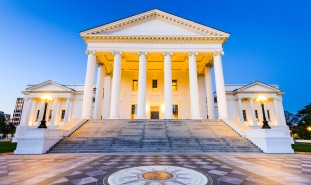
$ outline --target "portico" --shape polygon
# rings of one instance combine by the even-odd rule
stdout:
[[[213,65],[215,56],[221,58],[216,62],[221,63],[221,59],[222,52],[154,52],[141,51],[133,52],[111,52],[89,51],[84,93],[83,95],[82,118],[107,119],[130,119],[131,105],[135,105],[135,118],[140,119],[150,119],[150,106],[156,106],[160,107],[160,119],[173,119],[173,105],[177,105],[179,110],[187,109],[186,117],[178,116],[176,117],[186,119],[205,119],[206,115],[201,115],[200,104],[208,97],[204,112],[208,109],[207,113],[209,118],[215,118],[211,68],[214,66],[215,70],[216,87],[223,91],[218,97],[219,114],[225,119],[227,115],[226,100],[224,88],[224,83],[221,65]],[[203,76],[205,82],[203,87],[198,85],[198,77]],[[94,110],[92,116],[92,102],[93,96],[95,97]],[[96,83],[96,91],[94,96],[92,84]],[[120,109],[128,111],[120,114]],[[200,95],[199,91],[203,91],[205,96]],[[97,78],[95,78],[96,67],[97,69]],[[174,81],[174,87],[172,86]]]
[[[144,13],[81,32],[80,34],[87,44],[87,52],[88,57],[81,117],[99,119],[128,119],[132,118],[141,119],[151,119],[150,107],[159,107],[159,119],[198,119],[215,118],[211,68],[214,68],[218,107],[218,118],[228,118],[222,63],[223,50],[222,46],[229,36],[229,34],[155,9]],[[199,84],[199,77],[204,77],[203,86]],[[92,114],[92,98],[95,97],[94,110]],[[96,93],[93,95],[93,87],[96,82]],[[98,71],[96,81],[95,76],[96,69]],[[104,81],[112,85],[105,85]]]

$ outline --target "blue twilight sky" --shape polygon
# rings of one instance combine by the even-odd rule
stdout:
[[[311,0],[216,0],[194,0],[190,1],[182,0],[116,0],[110,1],[96,0],[0,0],[0,77],[1,81],[0,92],[0,110],[12,114],[16,98],[23,95],[19,92],[25,89],[27,84],[40,83],[50,79],[62,84],[84,83],[85,72],[87,57],[85,53],[86,45],[79,35],[80,31],[155,8],[231,33],[230,39],[224,45],[225,54],[223,58],[223,65],[226,84],[239,83],[247,84],[257,80],[270,84],[279,84],[282,91],[287,92],[284,96],[284,109],[293,112],[299,110],[311,102],[311,80],[310,76],[311,70],[311,35]]]

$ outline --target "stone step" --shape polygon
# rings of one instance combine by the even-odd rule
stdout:
[[[68,137],[65,138],[51,149],[50,153],[110,153],[114,152],[118,153],[135,152],[261,152],[259,149],[245,138],[240,136],[228,126],[220,120],[90,120]]]

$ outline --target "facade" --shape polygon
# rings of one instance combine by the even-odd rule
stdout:
[[[12,120],[12,124],[16,126],[18,126],[20,124],[20,120],[22,113],[22,111],[24,100],[23,98],[17,98],[13,114]]]
[[[44,95],[48,94],[53,97],[53,101],[48,103],[46,113],[46,117],[47,125],[50,127],[56,128],[68,122],[73,118],[78,119],[81,115],[83,91],[84,85],[62,85],[52,81],[47,81],[42,83],[34,85],[29,85],[22,93],[25,95],[24,100],[23,113],[21,119],[21,126],[37,126],[43,118],[44,104],[44,100],[41,99]]]
[[[64,136],[67,136],[89,119],[220,119],[241,135],[246,137],[267,153],[294,153],[290,145],[292,140],[285,122],[282,100],[282,92],[277,85],[268,85],[261,82],[256,82],[246,85],[225,85],[222,65],[223,45],[229,37],[228,33],[181,18],[159,10],[155,9],[81,32],[81,37],[86,42],[87,65],[84,85],[63,85],[52,81],[48,81],[35,85],[29,85],[23,93],[25,95],[20,127],[17,129],[15,141],[18,141],[17,154],[30,153],[44,153]],[[49,130],[36,129],[43,117],[45,101],[41,98],[45,95],[49,95],[54,99],[47,104],[46,119]],[[266,113],[266,117],[272,129],[261,129],[264,111]],[[261,105],[256,100],[261,94],[267,97],[264,110],[260,109]],[[25,147],[33,142],[38,144],[35,152]],[[37,135],[41,140],[32,136]],[[213,87],[213,81],[215,85],[215,91]]]

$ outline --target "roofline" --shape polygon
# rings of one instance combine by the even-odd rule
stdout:
[[[170,13],[167,12],[156,8],[152,9],[151,9],[147,11],[142,12],[129,16],[122,18],[117,20],[111,21],[107,23],[96,26],[93,27],[79,32],[81,34],[83,32],[99,27],[104,26],[110,24],[114,22],[121,21],[121,20],[136,16],[140,14],[145,13],[156,10],[161,11],[163,12],[177,17],[180,18],[193,22],[200,25],[214,29],[218,31],[220,31],[230,35],[230,33],[213,27],[205,25],[206,24],[199,23],[195,21],[187,19],[183,17]]]

